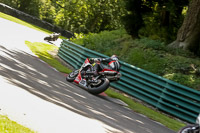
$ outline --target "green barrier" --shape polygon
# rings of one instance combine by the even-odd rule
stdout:
[[[120,61],[122,66],[120,72],[122,73],[122,77],[119,81],[111,83],[111,86],[126,93],[147,103],[153,106],[158,109],[170,114],[176,117],[191,123],[195,123],[196,120],[199,115],[200,109],[200,92],[182,85],[159,76],[129,64],[122,61]],[[109,57],[102,54],[88,49],[67,40],[63,40],[63,41],[59,49],[58,55],[65,61],[76,69],[80,68],[80,67],[86,58],[102,57],[104,58]]]

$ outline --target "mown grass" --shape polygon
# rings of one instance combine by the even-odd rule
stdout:
[[[50,34],[54,32],[48,30],[35,25],[29,23],[14,17],[1,12],[0,13],[0,17],[11,21],[25,26],[39,31],[42,32],[47,33],[45,34]],[[68,39],[66,37],[61,36],[58,38],[64,39]]]
[[[28,23],[24,21],[14,17],[1,12],[0,13],[0,17],[11,21],[17,23],[28,27],[33,29],[49,34],[53,32],[50,31],[45,29],[32,24]]]
[[[43,43],[39,42],[34,42],[34,43],[27,41],[25,41],[26,45],[31,49],[31,51],[41,59],[50,65],[55,68],[59,71],[65,73],[69,73],[73,70],[68,69],[67,67],[63,66],[61,62],[60,62],[56,59],[48,52],[52,51],[50,52],[54,51],[53,52],[58,50],[58,47],[53,45]]]
[[[37,133],[33,131],[28,128],[25,127],[20,125],[19,124],[15,122],[10,120],[8,117],[0,115],[0,133]]]
[[[136,112],[144,115],[151,119],[160,123],[164,125],[170,129],[175,130],[173,131],[177,131],[182,127],[186,125],[184,123],[172,118],[171,116],[171,118],[168,116],[160,112],[147,107],[144,105],[126,96],[125,96],[122,94],[111,89],[107,89],[106,92],[107,95],[111,97],[116,98],[121,100],[127,104],[129,108]]]

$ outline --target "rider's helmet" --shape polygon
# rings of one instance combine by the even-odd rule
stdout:
[[[116,55],[112,55],[110,58],[113,60],[118,60],[118,56]]]

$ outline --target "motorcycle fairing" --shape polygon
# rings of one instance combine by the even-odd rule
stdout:
[[[113,72],[117,72],[117,71],[105,68],[100,72],[112,71]]]
[[[75,79],[74,82],[78,84],[83,86],[87,86],[87,84],[86,80],[81,77],[81,73],[80,71],[78,75]]]
[[[88,58],[87,58],[84,63],[81,67],[81,69],[80,69],[78,74],[74,81],[74,82],[83,86],[87,86],[87,84],[86,80],[82,78],[81,73],[82,69],[91,64],[90,63],[90,62]]]
[[[82,80],[81,73],[79,72],[77,77],[75,78],[74,82],[78,84],[80,84],[78,83]]]

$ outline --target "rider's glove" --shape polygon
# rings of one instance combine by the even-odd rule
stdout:
[[[103,60],[100,58],[96,58],[95,57],[94,62],[101,62]]]

